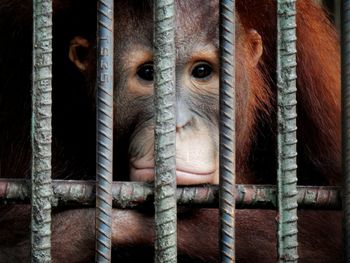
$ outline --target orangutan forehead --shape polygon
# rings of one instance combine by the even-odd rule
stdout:
[[[199,0],[194,0],[190,1],[184,0],[175,0],[175,4],[176,14],[179,14],[183,20],[186,19],[193,21],[196,17],[208,19],[213,17],[217,17],[219,8],[219,0],[205,0],[207,1]],[[115,13],[122,17],[128,16],[133,17],[138,17],[143,19],[148,17],[150,13],[152,18],[153,14],[153,0],[115,0]]]
[[[218,20],[218,1],[204,1],[200,0],[194,1],[177,0],[175,7],[175,37],[177,49],[191,49],[199,43],[206,45],[210,43],[216,47],[218,46],[218,37],[219,33]],[[153,6],[152,1],[148,0],[141,1],[131,0],[120,3],[117,7],[115,17],[116,39],[123,40],[123,43],[116,43],[116,44],[129,46],[136,42],[150,48],[152,47],[154,22],[153,24]],[[186,53],[185,50],[179,51],[181,53]],[[128,32],[127,36],[124,32]]]
[[[218,26],[219,14],[218,1],[177,1],[176,8],[175,19],[177,38],[181,39],[185,38],[189,35],[204,34],[210,39],[217,37],[219,28]]]

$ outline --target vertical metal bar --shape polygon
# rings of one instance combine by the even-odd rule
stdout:
[[[345,262],[350,262],[350,0],[342,0],[341,21],[342,19],[341,28],[341,51],[342,55],[341,58],[342,68],[341,72],[342,84],[342,161],[344,181],[343,199],[344,223],[344,248]]]
[[[51,152],[52,130],[51,122],[52,90],[52,0],[33,0],[33,78],[32,101],[32,129],[31,133],[32,145],[32,155],[31,202],[32,206],[31,215],[31,262],[51,262],[51,200],[53,192],[51,182]]]
[[[112,192],[113,170],[113,85],[114,81],[113,72],[114,61],[113,56],[113,51],[114,14],[114,0],[99,0],[97,3],[97,54],[98,58],[97,67],[97,145],[97,158],[96,175],[97,179],[96,196],[96,262],[111,262],[111,250],[112,244],[111,240],[112,232]]]
[[[234,194],[235,188],[235,101],[235,0],[221,0],[220,3],[220,91],[220,131],[219,139],[220,143],[220,151],[219,155],[220,165],[220,194],[219,198],[220,218],[220,256],[221,262],[235,262],[235,198]]]
[[[176,229],[177,225],[176,198],[176,159],[175,154],[176,150],[175,143],[176,136],[175,119],[175,26],[175,7],[174,0],[156,0],[154,3],[154,57],[155,79],[155,106],[156,110],[155,119],[155,201],[155,232],[156,236],[155,245],[155,262],[177,262],[177,248]]]
[[[277,97],[278,103],[278,168],[277,172],[278,192],[278,250],[279,262],[297,262],[298,258],[297,225],[297,176],[296,172],[297,168],[297,124],[296,120],[297,116],[296,85],[296,52],[296,0],[278,0],[277,15],[278,36],[277,43],[277,77],[278,93]]]

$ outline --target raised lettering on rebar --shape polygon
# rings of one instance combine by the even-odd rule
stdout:
[[[98,0],[97,29],[97,54],[98,58],[97,65],[97,151],[96,178],[97,182],[96,191],[96,262],[111,262],[111,255],[112,217],[112,187],[113,175],[112,171],[113,165],[113,79],[113,56],[114,52],[113,48],[114,10],[114,0]]]

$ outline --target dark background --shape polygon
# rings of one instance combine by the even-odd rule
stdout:
[[[319,2],[323,2],[323,3],[328,10],[330,14],[338,29],[340,28],[340,5],[341,1],[339,0],[322,0]]]

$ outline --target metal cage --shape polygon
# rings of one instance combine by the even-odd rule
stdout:
[[[278,129],[278,155],[277,186],[267,185],[235,185],[235,0],[220,0],[220,57],[221,61],[220,80],[220,186],[186,187],[176,187],[175,161],[175,53],[174,0],[154,0],[155,107],[156,111],[155,144],[156,180],[153,186],[141,183],[112,182],[113,153],[113,0],[98,0],[97,62],[97,79],[98,91],[97,98],[96,197],[94,181],[51,181],[51,143],[52,129],[51,125],[52,57],[52,0],[34,0],[33,44],[32,141],[32,178],[31,183],[24,180],[0,180],[0,204],[31,201],[32,207],[31,233],[32,262],[51,262],[51,206],[71,203],[92,204],[96,201],[96,262],[111,262],[111,219],[112,207],[131,207],[143,202],[154,195],[156,240],[155,241],[155,262],[177,262],[176,235],[177,203],[211,207],[220,206],[220,251],[221,262],[235,262],[235,208],[246,207],[278,209],[279,218],[277,232],[279,262],[298,262],[297,221],[297,213],[298,205],[303,208],[338,209],[342,207],[339,187],[327,187],[297,186],[296,161],[297,152],[296,123],[296,66],[296,0],[278,0],[277,11],[278,38],[277,43]],[[350,128],[350,80],[349,76],[350,40],[350,1],[342,0],[342,35],[343,145],[343,170],[345,181],[343,199],[344,205],[346,248],[346,259],[350,261],[350,164],[350,136],[347,132]]]

